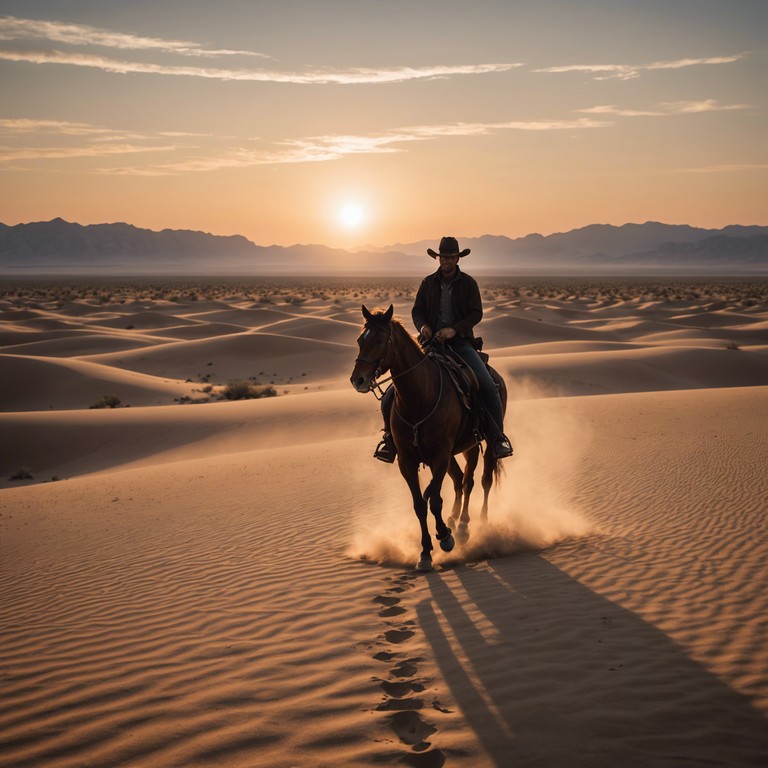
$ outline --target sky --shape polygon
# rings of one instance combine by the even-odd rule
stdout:
[[[592,224],[654,221],[717,228],[730,224],[768,224],[768,0],[367,0],[130,0],[0,0],[0,221],[9,225],[58,217],[84,224],[122,221],[152,229],[194,229],[221,235],[241,234],[259,244],[322,243],[338,247],[384,245],[453,236],[550,234]]]

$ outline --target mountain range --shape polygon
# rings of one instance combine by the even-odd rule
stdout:
[[[372,275],[405,275],[426,273],[432,266],[425,249],[437,247],[437,239],[382,247],[368,246],[352,250],[335,249],[322,245],[260,246],[240,235],[220,236],[189,230],[147,230],[125,223],[82,225],[56,218],[50,221],[13,225],[0,224],[0,272],[7,275],[57,273],[98,274],[127,274]],[[754,274],[768,273],[768,227],[731,225],[718,230],[650,222],[618,226],[597,224],[552,235],[532,234],[518,238],[494,235],[459,239],[462,248],[471,247],[471,272],[488,274],[625,274],[629,273]]]

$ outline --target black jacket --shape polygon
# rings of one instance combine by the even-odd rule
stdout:
[[[482,320],[483,310],[479,288],[475,279],[460,270],[457,265],[458,274],[453,284],[452,293],[452,305],[456,320],[453,326],[459,336],[474,339],[473,328]],[[424,278],[417,293],[412,312],[412,318],[418,332],[426,323],[434,333],[437,325],[441,294],[440,273],[440,269]]]

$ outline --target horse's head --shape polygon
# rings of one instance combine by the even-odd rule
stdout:
[[[373,388],[375,379],[389,369],[391,352],[393,304],[386,311],[380,310],[371,312],[363,304],[362,311],[365,322],[361,335],[357,339],[359,350],[350,380],[353,386],[358,392],[367,393]]]

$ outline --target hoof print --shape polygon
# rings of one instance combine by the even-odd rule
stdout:
[[[406,754],[401,758],[402,762],[415,768],[441,768],[445,763],[445,757],[443,752],[438,749],[416,754]]]
[[[411,638],[416,633],[411,630],[394,630],[389,630],[384,633],[387,642],[394,644],[399,644]]]
[[[414,750],[425,743],[427,738],[436,732],[436,728],[425,722],[415,711],[401,711],[393,714],[390,719],[390,727],[403,743],[414,746]]]
[[[381,651],[375,654],[374,654],[372,658],[379,661],[384,662],[389,662],[398,655],[384,651]]]
[[[373,602],[375,602],[388,607],[394,606],[401,602],[401,599],[397,597],[392,597],[380,595],[373,598]]]
[[[376,709],[379,711],[409,711],[422,709],[424,705],[424,701],[420,699],[408,698],[394,699],[390,698],[380,703]]]
[[[406,609],[398,606],[391,606],[393,607],[386,608],[380,611],[378,615],[385,618],[400,615],[406,612]]]
[[[412,692],[420,692],[424,690],[424,686],[419,683],[408,681],[399,682],[391,681],[379,680],[380,686],[388,696],[395,698],[401,698]]]
[[[416,662],[421,659],[407,659],[399,662],[390,672],[390,676],[394,677],[403,678],[411,677],[416,674],[418,668]]]

